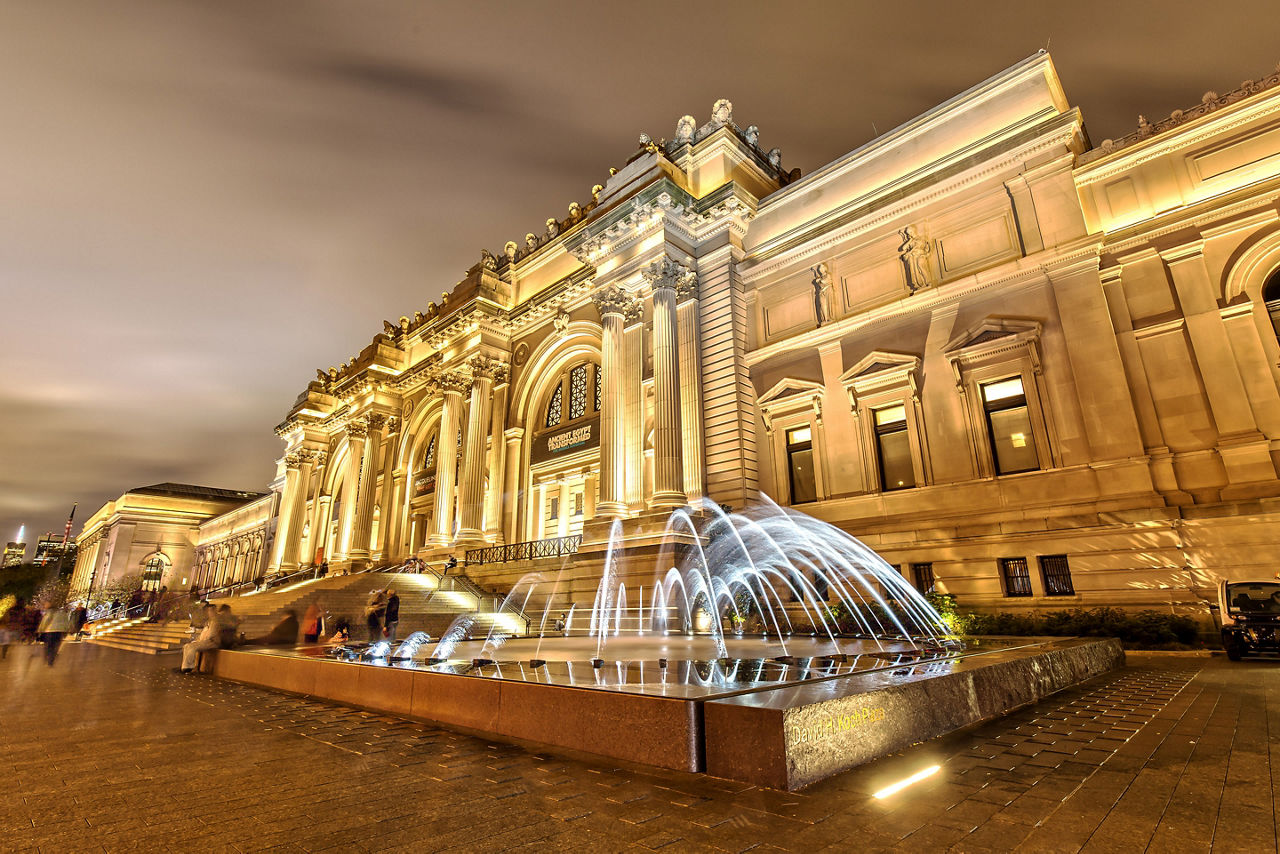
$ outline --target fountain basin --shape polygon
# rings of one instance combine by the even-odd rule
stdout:
[[[1117,641],[1088,639],[1001,639],[964,650],[919,651],[870,641],[789,641],[790,664],[773,661],[758,640],[751,647],[756,657],[682,659],[672,651],[698,650],[698,639],[654,638],[628,650],[640,657],[593,666],[591,660],[557,657],[558,639],[543,639],[537,647],[544,664],[533,668],[520,640],[508,642],[498,663],[476,667],[469,657],[434,665],[415,662],[349,662],[330,659],[324,649],[221,651],[205,666],[220,677],[495,736],[563,748],[680,771],[701,772],[780,789],[796,789],[906,746],[1003,713],[1123,665],[1123,653]],[[578,654],[571,639],[564,639],[567,653]]]

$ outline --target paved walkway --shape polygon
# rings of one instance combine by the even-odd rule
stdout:
[[[182,677],[168,672],[176,660],[71,644],[52,670],[29,648],[12,648],[0,671],[0,850],[381,850],[798,851],[1276,851],[1275,769],[1280,762],[1280,663],[1131,655],[1129,667],[998,721],[931,742],[792,794],[719,780],[528,749],[328,704],[199,677]],[[942,771],[881,801],[872,793],[933,763]]]

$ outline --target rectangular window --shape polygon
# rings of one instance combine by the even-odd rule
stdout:
[[[1038,558],[1046,595],[1053,596],[1075,595],[1068,562],[1066,555],[1049,555]]]
[[[1000,475],[1036,470],[1040,467],[1033,438],[1029,410],[1021,377],[1014,377],[981,386],[982,398],[996,471]]]
[[[1030,597],[1032,593],[1028,564],[1026,558],[1022,557],[1000,558],[1000,566],[1005,588],[1005,596],[1010,597]]]
[[[882,489],[886,491],[910,488],[916,486],[910,443],[908,435],[905,406],[901,404],[874,410],[873,413]]]
[[[584,504],[585,496],[583,492],[579,491],[574,493],[574,505],[573,516],[582,516],[584,512]]]
[[[812,431],[810,427],[804,427],[786,431],[786,449],[791,500],[792,504],[811,502],[817,499],[812,442]]]
[[[933,570],[932,562],[926,562],[924,563],[911,563],[911,569],[916,589],[923,595],[935,592],[935,580]]]

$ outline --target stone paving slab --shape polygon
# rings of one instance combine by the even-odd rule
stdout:
[[[69,645],[51,669],[29,648],[14,648],[0,666],[0,851],[495,851],[580,849],[594,851],[1276,851],[1276,765],[1280,748],[1280,663],[1130,654],[1128,667],[987,724],[928,742],[795,793],[510,744],[218,680],[174,674],[155,658],[86,645]],[[887,799],[872,797],[877,789],[936,763],[939,772]]]

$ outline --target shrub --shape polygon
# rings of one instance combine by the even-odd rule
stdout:
[[[1197,645],[1200,627],[1192,617],[1149,610],[1130,612],[1110,607],[1099,607],[1091,609],[1076,609],[1036,613],[967,614],[960,617],[965,625],[965,634],[974,635],[1068,636],[1115,637],[1131,648],[1154,648]]]

